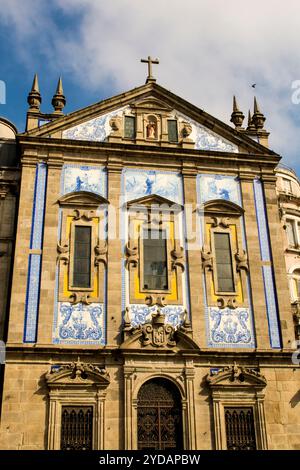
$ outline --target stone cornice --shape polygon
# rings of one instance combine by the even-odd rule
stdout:
[[[137,164],[136,160],[140,158],[139,165],[158,166],[182,169],[188,173],[205,168],[210,171],[220,165],[220,171],[224,170],[224,166],[229,170],[243,174],[243,166],[247,165],[253,172],[253,177],[270,174],[270,178],[274,179],[273,171],[281,158],[274,154],[237,153],[177,148],[102,142],[77,141],[64,139],[50,139],[39,137],[20,136],[19,141],[22,148],[22,164],[36,163],[42,157],[38,154],[43,153],[43,159],[48,160],[49,165],[60,165],[64,162],[75,161],[82,161],[83,157],[87,162],[104,164],[103,160],[110,162],[114,159],[118,161],[117,170],[123,165]]]
[[[107,346],[100,348],[98,346],[90,347],[84,346],[80,347],[75,345],[69,346],[45,345],[17,344],[8,343],[6,346],[6,362],[12,362],[17,361],[50,363],[57,360],[63,362],[76,359],[79,354],[82,359],[86,356],[91,362],[94,355],[99,361],[101,357],[106,360],[113,358],[131,357],[136,360],[153,355],[153,349],[128,349],[116,346],[116,347]],[[155,356],[163,358],[169,357],[181,359],[186,358],[194,359],[198,365],[202,364],[211,367],[217,366],[221,363],[225,365],[230,364],[238,358],[239,362],[244,365],[275,365],[278,367],[286,367],[295,368],[291,360],[294,350],[285,349],[279,350],[241,350],[222,350],[205,348],[196,350],[186,349],[177,350],[167,349],[155,349]]]

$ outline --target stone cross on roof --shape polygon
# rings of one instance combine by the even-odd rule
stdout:
[[[151,58],[151,56],[148,56],[148,59],[141,59],[142,64],[143,63],[147,63],[148,65],[148,77],[147,75],[146,83],[151,82],[155,82],[156,80],[152,75],[152,64],[159,64],[159,61],[160,60]]]

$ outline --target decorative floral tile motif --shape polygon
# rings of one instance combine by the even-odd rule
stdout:
[[[207,318],[208,340],[208,347],[237,347],[254,348],[255,346],[254,336],[251,315],[248,308],[240,308],[232,309],[228,308],[220,309],[217,307],[207,307]]]
[[[151,321],[151,315],[157,311],[157,307],[155,306],[149,307],[145,305],[141,304],[131,304],[129,307],[129,314],[131,321],[131,326],[135,327]],[[174,327],[176,327],[182,323],[185,309],[182,305],[169,305],[160,309],[165,316],[166,323],[170,324]]]
[[[67,302],[58,302],[57,309],[57,317],[55,317],[53,336],[53,343],[66,344],[96,344],[105,345],[104,320],[104,305],[99,303],[94,303],[87,305],[80,303],[73,305]]]
[[[66,165],[63,167],[62,180],[62,194],[66,194],[71,192],[82,191],[87,191],[106,196],[106,171],[104,167],[87,166],[73,165]]]
[[[208,201],[216,199],[223,199],[241,205],[239,186],[239,183],[236,177],[230,176],[221,175],[205,174],[200,174],[197,176],[198,196],[198,202],[202,204]]]
[[[75,126],[71,128],[63,131],[63,139],[83,140],[94,141],[105,141],[107,137],[111,132],[111,128],[109,124],[110,119],[114,116],[121,116],[128,107],[124,107],[114,111],[97,117]]]
[[[125,169],[123,172],[125,194],[124,195],[126,200],[133,200],[147,195],[156,194],[172,201],[182,204],[183,202],[182,177],[179,174],[171,172],[165,172],[153,170],[139,170]]]

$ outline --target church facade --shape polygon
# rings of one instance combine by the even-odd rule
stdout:
[[[279,216],[275,169],[281,157],[268,148],[268,134],[264,127],[265,119],[255,99],[253,116],[249,116],[247,128],[242,127],[244,117],[235,100],[231,119],[234,129],[157,84],[150,71],[145,85],[67,115],[62,114],[65,100],[60,80],[52,101],[54,112],[46,115],[40,112],[41,97],[36,77],[28,99],[27,130],[17,136],[20,152],[22,174],[11,295],[2,406],[0,440],[2,449],[237,449],[300,449],[300,370],[294,355],[295,330],[291,309],[283,246],[284,234]]]

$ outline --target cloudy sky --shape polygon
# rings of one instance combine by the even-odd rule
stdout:
[[[51,112],[51,101],[59,74],[63,76],[64,89],[67,100],[66,113],[143,84],[146,77],[146,66],[140,63],[140,58],[150,55],[160,58],[160,64],[155,67],[155,75],[159,84],[226,122],[229,123],[232,105],[232,95],[236,94],[240,107],[245,115],[253,105],[254,92],[266,117],[266,126],[270,133],[270,147],[283,156],[283,162],[296,168],[300,175],[300,102],[300,53],[300,0],[282,0],[242,2],[238,0],[58,0],[0,0],[0,80],[5,81],[7,89],[6,104],[0,104],[0,115],[10,118],[23,132],[26,109],[26,99],[34,73],[38,73],[43,102],[42,107],[43,112]],[[250,85],[254,83],[258,84],[254,90]]]

